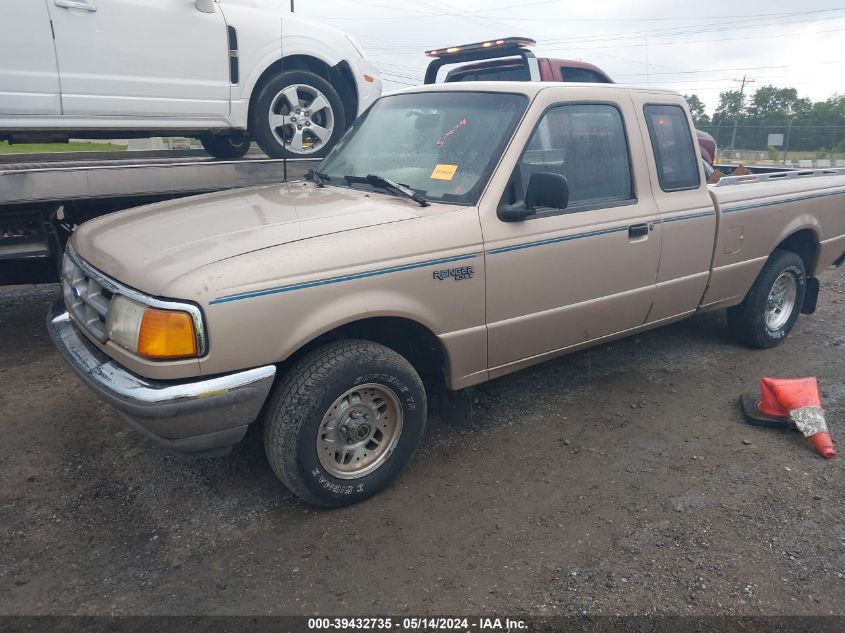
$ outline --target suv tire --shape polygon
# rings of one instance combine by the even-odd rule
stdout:
[[[272,75],[257,88],[251,105],[249,127],[251,134],[266,155],[277,158],[312,158],[324,156],[345,132],[346,124],[342,100],[334,87],[323,78],[309,71],[293,70]]]
[[[244,134],[239,134],[219,135],[211,133],[207,133],[200,136],[200,141],[204,149],[210,154],[216,158],[221,159],[235,159],[243,157],[249,150],[251,143],[249,136]]]

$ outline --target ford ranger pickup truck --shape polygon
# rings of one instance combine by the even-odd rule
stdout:
[[[802,312],[813,312],[818,290],[817,274],[845,259],[845,170],[819,170],[723,178],[717,185],[707,186],[687,105],[677,92],[614,85],[525,82],[472,82],[421,86],[379,98],[305,181],[229,191],[154,204],[90,220],[72,234],[64,260],[62,298],[51,307],[47,329],[71,368],[100,397],[121,412],[131,425],[171,450],[204,454],[224,451],[241,440],[252,423],[261,425],[265,450],[274,471],[289,489],[312,504],[341,507],[381,491],[407,466],[425,434],[428,404],[425,384],[448,394],[564,354],[679,320],[703,311],[727,308],[729,329],[745,344],[766,349],[783,341]]]

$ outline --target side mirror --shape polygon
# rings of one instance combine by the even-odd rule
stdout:
[[[522,221],[535,214],[537,207],[545,207],[555,209],[565,209],[568,204],[569,193],[568,182],[565,176],[550,172],[536,172],[531,175],[525,197],[525,202],[500,206],[497,212],[499,219],[506,222],[515,222]]]
[[[569,191],[567,178],[560,174],[549,172],[536,172],[531,175],[526,192],[525,206],[530,209],[534,209],[539,206],[555,209],[564,209],[568,206]]]
[[[201,12],[206,13],[213,13],[216,11],[215,2],[214,0],[195,0],[195,5],[197,9]]]

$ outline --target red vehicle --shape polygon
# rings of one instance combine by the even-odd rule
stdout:
[[[524,81],[602,83],[615,83],[608,75],[595,65],[581,61],[545,58],[537,58],[529,48],[537,43],[530,38],[510,37],[426,51],[427,56],[434,58],[426,70],[425,84],[435,83],[439,71],[443,66],[468,62],[479,62],[462,65],[449,71],[445,77],[444,82],[475,81]],[[708,176],[712,172],[716,151],[716,143],[712,136],[705,132],[696,129],[701,155],[708,168]]]
[[[435,83],[438,71],[442,66],[469,61],[488,60],[480,63],[464,65],[448,72],[444,82],[471,81],[523,81],[605,83],[614,83],[610,77],[595,65],[580,61],[544,58],[537,58],[530,49],[536,42],[530,38],[510,37],[500,39],[426,51],[426,55],[435,58],[430,64],[426,72],[425,83]]]

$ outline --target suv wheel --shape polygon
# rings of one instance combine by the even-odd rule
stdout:
[[[264,445],[271,467],[282,482],[299,497],[314,505],[336,507],[356,503],[379,492],[401,473],[411,460],[424,435],[427,416],[425,391],[417,373],[407,360],[389,348],[365,340],[349,340],[329,344],[314,351],[297,362],[275,389],[264,415]]]
[[[776,250],[769,258],[742,303],[729,309],[727,313],[729,330],[738,340],[754,347],[769,348],[780,344],[793,328],[797,320],[803,304],[806,290],[806,274],[803,261],[798,255],[790,251]]]
[[[260,86],[251,108],[250,121],[250,131],[263,151],[270,157],[321,157],[334,145],[347,128],[341,98],[331,84],[316,74],[306,71],[296,70],[273,75]]]

